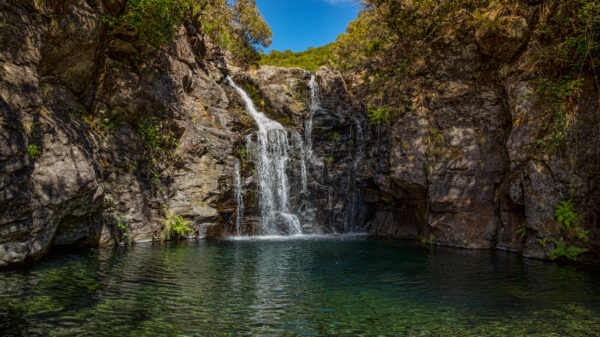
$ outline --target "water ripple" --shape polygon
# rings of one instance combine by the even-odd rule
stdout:
[[[296,236],[289,238],[235,238],[213,242],[187,242],[179,244],[144,243],[130,247],[51,257],[39,264],[22,270],[0,273],[0,332],[11,335],[104,336],[149,336],[182,335],[199,336],[232,335],[294,336],[303,335],[474,335],[561,335],[595,336],[600,326],[600,270],[565,266],[523,259],[513,254],[443,248],[425,248],[397,242],[375,240],[362,236]]]

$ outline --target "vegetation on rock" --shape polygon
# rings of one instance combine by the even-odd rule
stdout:
[[[596,0],[570,0],[555,5],[556,15],[550,16],[545,24],[539,26],[534,33],[537,50],[529,58],[532,73],[537,77],[537,85],[535,94],[540,98],[545,115],[543,119],[545,126],[542,134],[538,135],[539,143],[543,145],[552,145],[557,146],[565,143],[576,128],[575,119],[577,99],[582,89],[586,78],[591,78],[598,86],[598,74],[600,70],[600,3]]]
[[[557,219],[566,230],[570,228],[578,223],[578,217],[575,211],[574,206],[571,200],[566,200],[568,201],[563,201],[557,206],[555,211],[555,215]]]
[[[117,17],[107,15],[102,20],[109,24],[115,33],[122,29],[128,29],[137,32],[140,40],[158,48],[178,37],[178,32],[183,25],[190,33],[203,32],[215,42],[233,53],[239,63],[255,63],[258,59],[258,48],[270,46],[272,33],[256,6],[255,0],[237,0],[233,1],[221,0],[128,0],[125,11]]]
[[[549,253],[549,257],[554,260],[563,257],[574,261],[578,260],[580,255],[590,250],[589,249],[567,244],[570,243],[579,244],[579,245],[588,243],[589,239],[589,230],[584,230],[581,226],[580,218],[571,199],[565,201],[561,201],[555,209],[555,217],[561,226],[562,236],[559,240],[552,238],[549,240],[554,244],[554,248]],[[539,244],[543,244],[545,249],[546,244],[545,240]]]
[[[315,48],[309,48],[305,51],[295,53],[289,50],[282,52],[275,50],[272,51],[268,54],[262,54],[259,63],[261,65],[271,65],[281,67],[298,67],[306,70],[313,71],[317,70],[320,66],[326,66],[335,67],[335,52],[337,44],[335,42],[327,45]]]
[[[29,144],[27,147],[27,151],[30,158],[33,159],[37,159],[41,154],[41,152],[38,146],[33,144]]]
[[[176,240],[178,241],[182,238],[189,232],[193,230],[189,225],[192,221],[186,220],[181,216],[176,214],[172,211],[165,208],[165,217],[161,220],[162,224],[162,233],[161,240]]]
[[[554,260],[559,258],[564,257],[570,260],[577,261],[580,255],[588,251],[588,248],[582,248],[574,246],[567,246],[565,242],[562,240],[550,239],[555,246],[555,248],[551,250],[549,254],[550,258]]]

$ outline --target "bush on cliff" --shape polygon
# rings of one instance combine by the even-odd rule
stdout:
[[[118,17],[106,16],[104,21],[115,27],[121,24],[132,30],[137,32],[141,40],[157,47],[172,41],[175,37],[179,27],[187,18],[190,4],[188,1],[170,0],[129,0],[125,12]]]
[[[104,22],[108,23],[114,32],[124,28],[137,32],[139,39],[157,48],[177,38],[180,27],[184,26],[190,33],[202,32],[209,36],[213,41],[232,52],[238,62],[243,63],[253,63],[258,61],[258,48],[269,46],[271,42],[272,32],[257,8],[255,0],[128,0],[124,12],[117,17],[108,15],[103,18]]]
[[[162,220],[162,233],[161,240],[176,240],[178,241],[182,238],[189,232],[194,230],[188,226],[192,222],[188,220],[184,220],[182,216],[176,214],[172,211],[165,209],[165,216]]]
[[[309,48],[305,51],[294,53],[289,50],[282,52],[275,50],[271,51],[269,54],[262,54],[259,63],[261,65],[270,65],[282,67],[298,67],[310,71],[314,71],[323,66],[335,67],[335,54],[336,43],[333,43],[317,48]]]
[[[554,3],[553,14],[546,23],[540,26],[535,30],[533,43],[537,49],[529,58],[531,72],[537,79],[535,95],[540,98],[542,110],[545,114],[545,126],[542,133],[538,135],[538,145],[556,148],[573,139],[574,131],[578,128],[575,124],[576,105],[586,78],[591,79],[599,87],[598,76],[600,72],[600,0],[571,0]]]
[[[444,35],[484,26],[501,27],[508,16],[522,17],[531,3],[527,1],[489,0],[362,0],[364,7],[357,19],[349,24],[346,32],[337,38],[333,63],[344,71],[360,70],[366,80],[370,80],[371,90],[376,94],[402,84],[403,76],[410,75],[412,62],[420,57],[426,57],[431,49],[431,43]],[[542,128],[537,136],[539,149],[546,151],[560,146],[574,139],[577,128],[575,115],[578,98],[587,79],[599,86],[598,76],[600,72],[600,0],[550,0],[545,6],[547,13],[541,13],[537,23],[532,28],[528,43],[530,52],[523,57],[527,64],[525,77],[532,79],[537,85],[531,96],[539,97]],[[455,22],[461,17],[468,19],[462,23],[469,26],[460,28]]]

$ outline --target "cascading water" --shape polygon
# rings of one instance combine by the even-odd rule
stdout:
[[[240,165],[238,161],[235,162],[234,179],[234,195],[237,206],[236,219],[236,224],[235,222],[236,230],[236,234],[239,235],[241,234],[240,226],[241,224],[241,220],[244,214],[244,205],[242,189],[241,180],[240,169]]]
[[[231,77],[227,77],[228,82],[238,93],[245,103],[247,112],[259,126],[256,135],[256,142],[252,141],[251,137],[248,138],[250,154],[256,163],[256,174],[258,178],[259,190],[260,228],[257,229],[258,234],[267,235],[281,234],[286,232],[290,234],[300,234],[302,230],[298,217],[290,212],[289,201],[289,187],[286,166],[289,161],[288,151],[289,147],[288,134],[284,127],[279,123],[270,119],[256,108],[246,92],[235,84]]]
[[[313,153],[312,140],[313,117],[321,108],[319,87],[314,74],[309,81],[310,95],[309,112],[304,124],[304,137],[296,130],[287,131],[281,124],[269,118],[262,112],[257,110],[249,95],[228,76],[227,81],[237,92],[245,103],[247,113],[253,118],[258,127],[257,131],[246,136],[247,155],[254,163],[257,188],[258,210],[260,219],[253,232],[259,235],[302,234],[310,234],[324,229],[314,222],[318,214],[319,193],[327,193],[327,201],[326,220],[329,231],[336,232],[334,204],[334,194],[339,195],[332,186],[321,186],[325,180],[327,166]],[[358,119],[353,118],[355,140],[354,157],[346,169],[346,179],[339,187],[344,200],[341,218],[343,222],[343,232],[361,231],[365,211],[359,208],[364,204],[356,182],[359,163],[365,158],[364,137],[361,123]],[[238,212],[236,222],[236,230],[239,235],[242,231],[240,227],[244,209],[239,170],[239,163],[236,163],[235,189],[235,198],[238,205]]]
[[[346,232],[358,230],[357,225],[360,221],[359,216],[365,213],[360,211],[360,200],[361,196],[359,192],[359,189],[356,183],[356,178],[360,162],[365,158],[365,141],[362,126],[359,120],[355,118],[353,118],[356,131],[356,139],[355,141],[356,147],[354,160],[347,177],[345,189],[346,195],[345,205],[343,215],[344,224]]]
[[[301,189],[302,193],[307,193],[308,189],[307,190],[308,181],[307,177],[306,154],[306,150],[302,139],[299,133],[293,130],[292,135],[292,140],[294,145],[297,149],[300,154],[300,158],[301,180]]]
[[[309,115],[306,121],[305,126],[305,140],[306,144],[305,148],[307,156],[306,156],[311,162],[313,157],[312,148],[312,133],[313,119],[315,112],[320,109],[319,88],[316,79],[315,75],[313,73],[309,82],[310,96],[311,99],[309,107]]]
[[[303,220],[307,222],[304,228],[310,231],[314,231],[314,223],[317,210],[315,206],[315,194],[309,192],[306,186],[308,185],[307,177],[307,173],[313,166],[325,168],[324,167],[323,163],[314,155],[312,145],[312,136],[313,120],[315,113],[321,109],[319,94],[320,96],[319,87],[315,75],[311,73],[311,77],[308,85],[310,90],[309,113],[305,121],[304,128],[305,135],[304,140],[304,146],[301,147],[302,161],[301,165],[302,175],[302,190],[305,197],[302,201],[303,211]]]

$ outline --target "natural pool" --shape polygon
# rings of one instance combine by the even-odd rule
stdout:
[[[216,336],[243,335],[280,336],[308,335],[331,336],[349,335],[466,336],[492,335],[503,336],[598,336],[600,332],[600,270],[596,268],[559,265],[521,258],[516,254],[418,246],[409,243],[371,239],[363,236],[292,239],[203,241],[163,244],[146,243],[115,250],[97,250],[93,252],[52,256],[31,267],[0,273],[0,335],[105,336]]]

